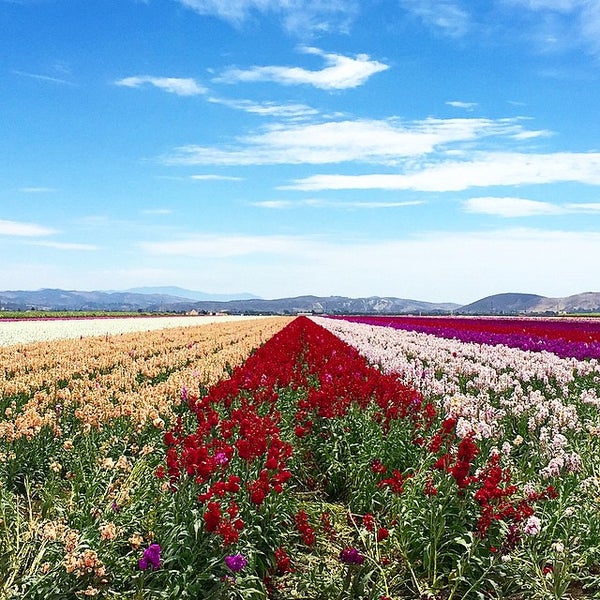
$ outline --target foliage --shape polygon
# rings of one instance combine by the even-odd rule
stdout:
[[[4,399],[0,502],[0,573],[10,573],[0,583],[5,598],[212,598],[411,599],[596,597],[600,592],[600,528],[594,516],[600,485],[595,469],[600,426],[594,400],[600,393],[600,370],[594,361],[570,362],[570,378],[546,356],[544,375],[501,366],[499,349],[493,360],[504,388],[458,359],[457,347],[420,338],[422,348],[406,351],[413,361],[402,376],[388,368],[385,346],[398,350],[381,328],[352,324],[351,332],[340,322],[327,332],[325,320],[301,318],[267,324],[243,358],[233,362],[225,350],[242,342],[214,338],[213,349],[188,361],[185,350],[191,343],[158,341],[153,351],[138,342],[135,355],[147,357],[141,362],[113,352],[113,360],[80,361],[77,369],[48,371],[37,386],[14,385],[22,367],[13,367],[5,388],[19,393]],[[537,404],[517,410],[509,403],[518,384]],[[87,390],[99,412],[79,410],[88,404],[68,398],[64,391]],[[221,365],[218,379],[193,375],[209,357]],[[87,382],[115,380],[115,368],[129,383],[88,387]],[[153,393],[166,395],[151,416],[144,412]],[[125,403],[131,414],[104,409]],[[59,415],[48,396],[61,397]],[[144,398],[144,404],[127,404],[136,395]],[[370,348],[369,361],[355,348]],[[352,334],[353,345],[339,339]]]

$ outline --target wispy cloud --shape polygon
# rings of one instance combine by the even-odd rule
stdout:
[[[526,10],[536,14],[536,18],[529,35],[541,51],[571,49],[575,47],[583,48],[590,54],[600,56],[600,2],[596,0],[502,0],[505,4]]]
[[[157,77],[151,76],[131,76],[115,81],[115,85],[135,88],[143,86],[147,84],[158,88],[164,91],[181,96],[191,96],[202,95],[207,92],[206,88],[199,84],[191,78]]]
[[[566,209],[573,212],[577,212],[591,214],[595,214],[600,213],[600,202],[591,202],[587,203],[570,203],[566,205]]]
[[[145,209],[141,211],[142,214],[149,215],[166,215],[173,214],[174,211],[172,209],[162,208],[158,208],[154,209]]]
[[[228,83],[267,81],[275,82],[286,85],[309,85],[326,90],[338,90],[358,87],[364,83],[374,74],[389,69],[388,65],[372,59],[366,54],[360,54],[354,57],[324,52],[316,48],[303,48],[304,52],[322,56],[327,66],[320,70],[310,70],[299,67],[285,66],[255,66],[248,69],[231,68],[218,77],[217,81]]]
[[[33,186],[31,187],[27,187],[19,188],[19,192],[23,193],[32,194],[36,194],[51,193],[57,191],[53,188],[45,187],[37,187]]]
[[[424,201],[417,200],[413,201],[361,201],[343,200],[335,201],[320,199],[305,199],[296,201],[288,200],[270,200],[254,202],[252,205],[257,207],[269,209],[287,209],[307,207],[315,208],[336,209],[378,209],[397,208],[424,204]]]
[[[77,243],[60,242],[46,241],[38,241],[34,242],[30,242],[31,245],[39,246],[61,250],[72,251],[95,251],[99,249],[98,246],[93,245],[89,244]]]
[[[213,174],[202,174],[200,175],[194,175],[190,176],[191,179],[199,181],[240,181],[244,179],[236,176],[228,176]]]
[[[472,187],[505,186],[532,184],[544,184],[560,182],[577,182],[592,185],[600,185],[600,153],[563,153],[541,154],[503,153],[480,153],[471,161],[448,161],[428,166],[420,170],[404,174],[332,175],[317,175],[297,180],[290,185],[282,188],[309,191],[321,190],[362,189],[376,189],[399,190],[404,189],[439,192],[464,190]]]
[[[563,214],[564,210],[561,207],[551,203],[520,198],[506,197],[479,197],[475,198],[471,198],[463,202],[463,207],[466,212],[493,215],[503,217],[524,217],[544,215],[552,215]]]
[[[506,197],[478,197],[468,199],[462,203],[463,209],[467,212],[492,215],[505,218],[524,217],[531,217],[545,215],[562,215],[576,213],[582,213],[593,214],[600,213],[600,203],[571,203],[559,204],[522,198]]]
[[[175,165],[249,165],[272,164],[318,164],[360,161],[393,165],[408,157],[423,156],[443,147],[495,137],[513,138],[526,132],[520,119],[429,119],[406,123],[395,120],[358,120],[335,121],[313,124],[276,125],[265,128],[262,133],[237,139],[237,147],[229,148],[208,147],[193,145],[179,147],[169,156],[163,157],[163,163]]]
[[[258,102],[244,99],[240,100],[236,100],[214,97],[207,99],[211,102],[223,105],[233,109],[240,110],[249,113],[263,116],[293,119],[298,119],[312,117],[318,114],[317,110],[304,104],[294,103],[289,104],[272,102]]]
[[[33,223],[22,222],[6,220],[0,220],[0,235],[8,236],[31,237],[52,235],[59,232],[57,230],[41,225]]]
[[[425,25],[450,37],[460,37],[466,34],[470,29],[471,25],[471,21],[469,13],[461,7],[459,3],[451,0],[400,0],[401,7],[418,17]]]
[[[359,3],[355,0],[287,0],[283,2],[278,0],[179,0],[181,4],[188,7],[202,15],[211,15],[225,20],[239,27],[254,14],[273,14],[281,18],[283,26],[287,31],[298,34],[315,33],[322,33],[332,31],[340,31],[345,32],[358,13]]]
[[[479,106],[478,103],[474,102],[454,101],[447,101],[446,104],[455,108],[457,108],[464,109],[469,111],[473,110]]]
[[[12,70],[13,74],[20,76],[47,82],[63,85],[67,85],[72,86],[77,85],[72,82],[64,79],[46,75],[27,72],[16,70]]]

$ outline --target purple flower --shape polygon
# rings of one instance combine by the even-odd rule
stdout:
[[[341,562],[348,564],[362,564],[365,558],[356,548],[352,547],[345,547],[340,553],[339,558]]]
[[[226,465],[229,461],[228,457],[227,457],[226,453],[221,451],[222,452],[217,452],[214,457],[216,463],[220,465]]]
[[[238,572],[242,570],[248,563],[247,559],[241,554],[236,554],[234,555],[229,555],[225,557],[225,563],[228,568],[233,572]]]
[[[143,557],[138,561],[138,565],[141,570],[146,570],[150,568],[153,570],[159,569],[161,564],[160,554],[161,548],[159,544],[154,543],[149,546],[143,553]]]

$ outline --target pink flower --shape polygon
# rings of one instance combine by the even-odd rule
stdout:
[[[535,516],[530,516],[527,521],[524,527],[524,531],[527,535],[534,536],[538,534],[541,530],[541,522],[539,518]]]

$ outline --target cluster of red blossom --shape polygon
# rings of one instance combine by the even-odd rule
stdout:
[[[237,542],[245,523],[239,515],[238,503],[243,497],[253,505],[260,506],[270,494],[280,494],[292,475],[287,464],[293,452],[292,444],[283,438],[280,426],[281,417],[277,404],[280,389],[301,390],[295,412],[295,436],[299,438],[311,433],[314,422],[320,419],[336,419],[344,416],[353,405],[374,407],[373,416],[385,433],[393,420],[408,419],[415,428],[426,429],[436,415],[432,405],[425,406],[419,393],[368,365],[356,350],[310,320],[302,317],[295,320],[250,356],[242,366],[234,370],[230,378],[212,387],[206,396],[199,398],[186,390],[185,398],[197,421],[195,431],[186,434],[181,418],[173,429],[163,435],[167,450],[166,470],[161,466],[156,473],[160,477],[167,477],[174,491],[185,474],[199,486],[198,501],[206,507],[203,514],[205,531],[221,536],[224,546]],[[314,545],[314,534],[305,512],[294,515],[297,529],[305,545]],[[401,492],[402,475],[395,470],[388,484],[396,491]]]
[[[434,435],[430,432],[437,413],[433,406],[424,402],[419,392],[405,386],[395,378],[369,366],[356,350],[307,318],[299,317],[269,340],[232,373],[230,379],[221,381],[200,398],[186,391],[186,400],[197,421],[194,433],[184,433],[181,419],[164,437],[167,450],[167,469],[161,468],[156,472],[159,477],[168,477],[173,490],[184,473],[199,486],[198,501],[206,507],[203,514],[205,531],[221,536],[224,546],[237,542],[245,524],[239,514],[239,505],[260,507],[272,494],[281,494],[292,475],[290,468],[294,439],[285,439],[278,399],[283,390],[295,390],[293,437],[300,438],[311,435],[318,420],[343,418],[354,405],[369,410],[385,437],[394,421],[402,420],[407,423],[414,445],[428,455],[439,457],[425,484],[424,495],[431,497],[438,493],[433,481],[436,472],[447,473],[453,478],[461,495],[467,487],[475,492],[474,499],[480,508],[479,533],[484,536],[493,520],[519,521],[532,515],[531,498],[515,500],[516,487],[509,485],[509,476],[493,457],[477,476],[470,474],[479,449],[472,438],[457,439],[454,419],[446,419]],[[379,487],[401,495],[408,476],[390,465],[390,470],[377,458],[370,463],[372,471],[381,475]],[[315,544],[315,533],[305,512],[299,511],[293,516],[297,531],[306,546]],[[284,549],[280,548],[276,557],[278,571],[289,571],[291,567]],[[381,527],[376,536],[382,541],[389,533]],[[552,496],[550,492],[534,500]]]
[[[480,537],[484,537],[495,520],[519,524],[534,514],[532,503],[542,500],[554,499],[558,496],[556,491],[551,485],[542,492],[533,492],[524,497],[520,497],[518,487],[510,484],[510,472],[500,466],[500,454],[495,453],[490,456],[482,469],[472,475],[474,458],[481,452],[472,437],[468,436],[460,440],[454,457],[451,446],[456,440],[455,427],[457,419],[449,418],[442,423],[441,428],[433,437],[429,445],[430,452],[438,452],[442,449],[447,450],[436,461],[433,467],[452,475],[459,489],[463,490],[469,486],[474,490],[473,497],[480,508],[480,516],[477,525],[477,532]],[[435,495],[437,492],[432,479],[428,479],[425,488],[426,495]]]

